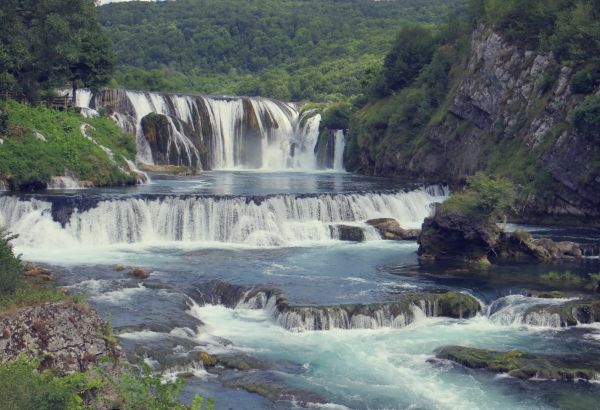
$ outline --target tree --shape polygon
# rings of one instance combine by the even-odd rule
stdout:
[[[92,0],[3,0],[0,4],[0,25],[3,29],[0,33],[0,85],[12,91],[22,92],[30,102],[35,102],[40,91],[63,85],[66,81],[73,80],[82,85],[95,85],[107,80],[112,69],[110,44],[96,20],[96,10]]]
[[[418,75],[422,68],[430,62],[434,51],[435,41],[431,32],[425,28],[420,26],[408,26],[401,30],[392,49],[385,58],[383,66],[384,88],[389,93],[399,90],[410,84]]]

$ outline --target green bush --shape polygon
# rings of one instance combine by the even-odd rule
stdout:
[[[60,376],[50,371],[36,371],[41,361],[37,359],[29,359],[25,355],[16,359],[0,365],[0,407],[4,410],[11,410],[34,409],[38,410],[63,409],[75,409],[82,408],[84,404],[80,394],[87,390],[86,376],[82,373],[77,373],[70,375]]]
[[[513,208],[515,201],[515,196],[514,187],[510,181],[504,178],[497,178],[488,176],[480,171],[474,175],[467,178],[467,186],[462,192],[453,194],[443,203],[442,208],[447,211],[460,213],[491,222],[497,222],[503,218],[507,212]]]
[[[331,130],[336,129],[347,129],[349,126],[350,117],[352,108],[350,104],[343,103],[339,103],[330,106],[325,109],[322,114],[322,119],[319,126],[321,130],[326,128]]]
[[[571,120],[575,129],[582,134],[590,138],[591,140],[600,142],[600,96],[596,95],[588,97],[578,106],[571,112]]]
[[[0,108],[0,135],[5,135],[8,133],[9,117],[8,112],[6,112],[1,106]]]
[[[574,74],[571,80],[571,88],[573,93],[580,94],[589,94],[593,92],[600,83],[600,65],[592,65],[583,68]]]
[[[16,237],[15,235],[11,235],[0,228],[0,298],[13,294],[22,283],[21,273],[22,269],[20,258],[14,255],[13,249],[10,241]]]

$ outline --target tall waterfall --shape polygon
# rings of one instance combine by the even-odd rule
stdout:
[[[256,246],[283,246],[312,242],[336,240],[335,230],[330,228],[339,223],[349,223],[369,229],[364,223],[368,218],[395,217],[403,227],[416,227],[429,215],[431,203],[440,201],[447,193],[443,187],[429,187],[408,192],[388,193],[298,195],[278,195],[263,197],[165,196],[111,198],[82,196],[78,197],[48,196],[33,198],[21,198],[14,196],[0,196],[0,226],[10,226],[12,232],[20,234],[14,245],[36,248],[68,247],[170,241],[242,244]]]
[[[232,97],[198,96],[107,89],[92,93],[84,89],[78,92],[77,104],[87,110],[105,111],[124,129],[136,135],[138,150],[138,162],[165,165],[188,165],[194,167],[208,169],[318,170],[315,152],[319,129],[320,115],[313,112],[302,116],[295,105],[260,97]],[[342,169],[343,148],[343,137],[338,145],[336,138],[336,169]],[[204,151],[207,157],[202,157]]]

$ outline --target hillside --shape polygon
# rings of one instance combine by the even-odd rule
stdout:
[[[354,115],[351,121],[346,163],[350,170],[373,175],[401,176],[460,185],[467,176],[481,170],[509,178],[520,187],[519,210],[530,219],[546,220],[558,217],[564,221],[598,221],[600,214],[600,153],[598,131],[600,127],[600,68],[599,63],[600,27],[598,23],[598,8],[593,9],[592,2],[559,2],[556,10],[537,1],[531,8],[518,5],[500,6],[495,1],[486,1],[477,18],[478,24],[472,33],[432,40],[433,48],[396,46],[396,54],[390,53],[386,59],[382,83],[393,88],[376,87],[371,101]],[[397,85],[394,81],[394,68],[403,67],[401,50],[413,56],[417,51],[426,57],[410,81]]]
[[[132,89],[238,95],[258,95],[286,100],[324,100],[356,95],[362,92],[362,81],[378,69],[399,28],[406,23],[432,23],[462,7],[464,0],[409,0],[376,2],[369,0],[275,0],[253,1],[229,0],[178,0],[173,2],[157,3],[138,2],[110,4],[98,8],[99,18],[113,42],[118,64],[115,86]]]
[[[111,185],[130,185],[145,177],[138,173],[133,165],[136,151],[135,140],[133,136],[124,132],[109,118],[85,118],[78,113],[58,111],[40,106],[36,107],[11,101],[0,104],[0,185],[0,189],[21,190],[34,190],[47,188],[70,188]]]

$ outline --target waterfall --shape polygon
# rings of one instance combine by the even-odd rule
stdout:
[[[243,244],[253,246],[284,246],[304,243],[335,240],[331,225],[342,222],[355,223],[378,217],[393,217],[407,228],[419,226],[429,214],[431,204],[443,200],[448,191],[444,187],[435,186],[407,192],[300,195],[278,195],[262,197],[163,196],[111,198],[87,196],[72,197],[58,196],[40,196],[31,199],[8,196],[0,196],[0,226],[9,226],[11,231],[20,235],[14,245],[34,248],[64,246],[88,246],[165,241],[174,241]]]
[[[182,95],[107,89],[92,93],[87,90],[79,90],[78,105],[88,110],[102,110],[109,114],[120,127],[135,134],[138,148],[137,162],[161,165],[189,165],[200,164],[199,152],[207,152],[208,162],[201,165],[206,169],[318,170],[315,152],[321,116],[313,111],[301,114],[295,105],[260,97],[227,97]],[[166,129],[161,127],[152,130],[150,134],[143,129],[141,121],[151,113],[166,117]],[[336,170],[343,170],[341,163],[343,155],[344,143],[342,134],[336,141]],[[172,147],[177,150],[177,156],[171,152]]]
[[[345,146],[345,136],[343,130],[336,130],[334,135],[335,135],[334,159],[333,168],[336,171],[344,171],[343,161],[343,157]]]
[[[492,322],[500,325],[511,326],[520,326],[525,325],[539,327],[544,327],[559,328],[564,325],[561,316],[551,307],[556,307],[565,303],[569,299],[546,299],[516,295],[510,295],[498,299],[489,305],[487,315]]]
[[[357,329],[402,328],[418,320],[429,317],[455,317],[448,309],[449,305],[447,301],[443,301],[444,293],[417,293],[400,295],[395,301],[369,304],[351,304],[331,306],[303,306],[291,305],[283,293],[276,288],[262,287],[245,288],[241,286],[215,280],[197,288],[191,292],[192,306],[197,302],[201,304],[220,304],[233,309],[264,309],[274,322],[285,329],[296,332],[329,330],[334,329]],[[471,310],[464,317],[474,317],[477,311]]]

